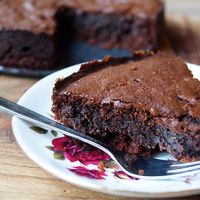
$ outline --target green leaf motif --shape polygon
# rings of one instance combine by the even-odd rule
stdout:
[[[56,137],[58,134],[58,132],[53,130],[51,130],[51,134]]]
[[[48,130],[42,128],[37,126],[31,126],[30,129],[31,129],[37,133],[40,134],[47,134],[48,132]]]
[[[64,160],[65,159],[62,152],[61,151],[58,151],[54,152],[54,159],[60,160]]]
[[[54,151],[54,150],[53,146],[46,146],[46,148],[52,151]]]

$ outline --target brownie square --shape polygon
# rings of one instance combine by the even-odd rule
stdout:
[[[117,58],[107,57],[102,61],[95,61],[82,65],[80,71],[57,81],[53,90],[52,100],[53,100],[52,110],[55,115],[55,119],[72,128],[96,138],[118,150],[124,151],[131,155],[130,158],[136,159],[141,156],[146,157],[151,155],[156,151],[166,151],[171,154],[177,159],[183,161],[190,161],[200,159],[200,143],[199,139],[200,135],[200,82],[194,78],[184,62],[173,54],[162,52],[155,54],[149,53],[142,53],[136,54],[132,57]]]

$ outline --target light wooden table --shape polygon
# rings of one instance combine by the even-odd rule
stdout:
[[[91,200],[95,199],[98,200],[102,199],[109,200],[122,200],[123,198],[106,195],[79,188],[59,180],[39,167],[39,166],[32,162],[22,151],[16,142],[11,129],[11,117],[7,114],[0,112],[0,200],[7,200],[11,199],[28,200],[36,199],[49,200],[59,200],[63,199],[68,200],[87,200]],[[181,34],[182,39],[181,43],[187,50],[187,54],[176,48],[177,53],[187,60],[200,64],[200,40],[197,36],[200,36],[200,0],[166,0],[167,8],[167,17],[170,29],[174,27],[181,27],[172,34],[172,41],[176,34]],[[0,95],[15,101],[17,101],[26,90],[37,81],[36,79],[20,78],[1,75],[0,78]],[[200,200],[200,195],[198,196],[186,197],[181,199]],[[191,35],[191,30],[193,35],[199,39],[191,38],[187,40],[183,39],[187,38],[187,34]],[[185,28],[189,26],[189,30]],[[184,30],[183,32],[178,30]]]

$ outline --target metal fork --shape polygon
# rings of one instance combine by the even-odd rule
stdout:
[[[141,158],[134,162],[127,162],[125,159],[125,153],[117,150],[107,145],[96,139],[65,126],[57,122],[42,115],[22,106],[8,100],[4,98],[0,97],[0,108],[8,112],[13,115],[25,120],[41,126],[61,133],[74,138],[91,145],[100,149],[109,155],[112,159],[118,163],[123,171],[129,175],[137,178],[156,179],[166,179],[185,176],[188,175],[193,174],[199,171],[200,173],[200,161],[188,163],[181,163],[177,161],[169,160],[161,160],[153,158]]]

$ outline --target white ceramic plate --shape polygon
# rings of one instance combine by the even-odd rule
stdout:
[[[74,146],[69,139],[59,134],[56,136],[49,131],[45,134],[38,134],[37,131],[30,129],[34,125],[14,117],[12,125],[15,136],[19,144],[29,157],[43,168],[59,178],[78,186],[89,189],[109,194],[133,197],[172,197],[183,196],[200,193],[200,174],[195,174],[189,177],[179,178],[171,180],[159,180],[159,181],[139,179],[132,178],[122,173],[118,167],[111,161],[104,161],[99,165],[95,164],[100,160],[107,160],[109,157],[94,149],[84,150],[80,147]],[[81,65],[76,65],[56,72],[44,78],[38,82],[25,93],[21,98],[19,102],[22,105],[49,117],[51,112],[51,99],[52,89],[56,79],[59,77],[65,77],[78,70]],[[193,73],[195,78],[200,79],[200,67],[192,64],[187,64]],[[107,167],[104,172],[100,171],[105,164]],[[49,149],[45,147],[50,145]]]

